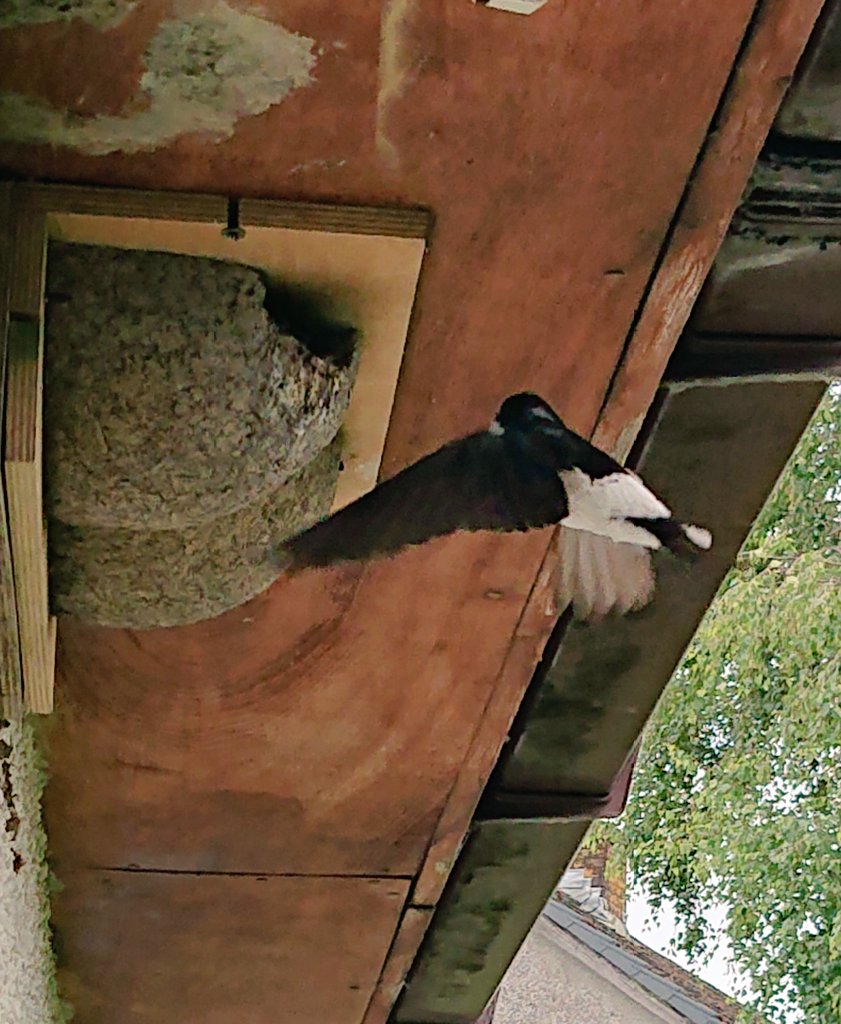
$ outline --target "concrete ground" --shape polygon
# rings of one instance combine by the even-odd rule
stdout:
[[[648,994],[626,979],[620,979],[610,966],[581,945],[571,936],[542,916],[536,923],[510,967],[501,985],[493,1024],[629,1024],[677,1024],[678,1016],[670,1008],[660,1005]]]

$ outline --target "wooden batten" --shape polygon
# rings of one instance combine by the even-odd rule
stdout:
[[[8,331],[4,468],[14,581],[16,593],[25,709],[46,714],[52,710],[55,640],[48,609],[47,541],[43,515],[42,469],[43,335],[42,321],[12,315]]]
[[[8,534],[8,550],[4,552],[4,577],[13,583],[14,596],[4,596],[4,622],[11,622],[12,603],[16,613],[17,642],[7,641],[7,660],[11,662],[17,657],[22,684],[8,684],[4,702],[12,713],[21,709],[41,713],[52,711],[56,629],[49,617],[47,543],[43,512],[42,477],[43,302],[46,244],[44,211],[27,199],[26,193],[16,188],[7,190],[7,263],[4,315],[5,343],[3,485],[5,501],[4,525]]]
[[[362,1024],[387,1024],[391,1011],[401,991],[418,947],[423,938],[432,915],[430,908],[408,907],[404,912],[372,998],[369,1004]]]
[[[55,184],[41,185],[26,185],[26,201],[29,207],[42,213],[69,213],[81,215],[114,216],[125,218],[149,218],[167,220],[181,220],[205,223],[225,223],[227,201],[224,196],[188,193],[78,186]]]
[[[17,608],[13,577],[5,485],[0,481],[0,717],[6,719],[20,716],[23,706],[23,695],[17,617]],[[8,184],[0,184],[0,290],[0,424],[5,411],[5,374],[8,320],[8,294],[10,259],[10,236],[8,232],[11,216],[12,187]]]
[[[244,228],[249,225],[337,233],[346,233],[408,238],[425,238],[431,227],[432,216],[428,210],[417,208],[390,208],[308,203],[273,200],[242,200],[240,212]]]
[[[55,641],[48,610],[47,542],[43,514],[42,479],[43,294],[46,250],[43,211],[23,198],[19,204],[17,189],[14,194],[9,277],[6,380],[4,417],[5,433],[3,468],[15,592],[23,684],[24,709],[44,713],[52,711]]]

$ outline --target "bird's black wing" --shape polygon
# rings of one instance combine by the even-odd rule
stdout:
[[[564,491],[555,471],[532,458],[524,443],[486,431],[457,440],[421,459],[338,512],[282,544],[276,550],[279,566],[290,571],[392,555],[404,548],[458,531],[492,530],[508,532],[544,526],[558,521],[566,512]]]

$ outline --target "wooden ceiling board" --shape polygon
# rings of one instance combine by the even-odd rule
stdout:
[[[361,1020],[374,989],[408,886],[404,881],[364,879],[250,877],[80,870],[62,878],[65,886],[53,903],[60,990],[83,1024],[144,1024],[201,1022],[205,1024],[298,1024],[302,1021],[337,1024]]]
[[[502,395],[521,388],[539,389],[580,431],[591,431],[608,392],[616,404],[603,438],[621,450],[625,425],[646,409],[701,272],[684,254],[710,260],[747,152],[761,143],[774,103],[818,12],[819,0],[767,0],[755,13],[753,0],[694,0],[659,6],[640,0],[588,0],[549,4],[533,18],[516,18],[469,3],[388,3],[341,9],[323,0],[267,0],[267,17],[318,42],[312,81],[258,116],[241,119],[230,137],[184,136],[152,150],[96,156],[62,147],[5,145],[0,159],[17,173],[114,185],[431,209],[435,217],[387,440],[383,468],[388,475],[453,435],[486,424]],[[47,728],[52,772],[46,807],[52,847],[70,899],[78,899],[73,865],[129,866],[169,870],[413,876],[422,866],[417,898],[435,903],[491,764],[551,626],[536,575],[546,553],[549,532],[524,537],[466,536],[442,540],[387,563],[284,580],[244,607],[211,622],[143,634],[62,623],[56,715]],[[0,31],[0,86],[81,114],[132,110],[138,101],[143,49],[170,7],[149,2],[103,35],[77,22]],[[753,53],[755,102],[738,145],[740,107],[716,159],[737,164],[720,197],[709,179],[701,206],[691,207],[670,287],[650,284],[701,148],[748,29],[758,34],[767,20],[766,52]],[[415,909],[393,945],[368,1012],[382,1021],[422,929]],[[639,351],[624,346],[641,307],[651,341]],[[631,371],[613,378],[623,353],[632,360]],[[692,217],[708,220],[692,235]]]
[[[493,625],[484,646],[487,658],[501,660],[508,642],[506,620],[522,597],[493,562],[483,566],[485,538],[473,537],[463,543],[447,541],[360,574],[357,570],[287,579],[239,610],[186,629],[134,632],[94,628],[67,620],[62,624],[55,716],[46,724],[52,777],[44,802],[53,853],[58,862],[187,870],[412,875],[418,864],[494,679],[471,676],[472,635]],[[418,607],[433,600],[448,621],[460,627],[445,633],[436,615],[428,622]],[[407,573],[418,593],[418,603],[406,600]]]

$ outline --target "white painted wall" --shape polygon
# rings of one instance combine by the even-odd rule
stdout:
[[[48,925],[46,843],[41,824],[40,797],[42,778],[37,767],[32,734],[25,724],[0,722],[0,1021],[4,1024],[51,1024],[57,1019],[58,1005],[53,996],[54,969]]]

